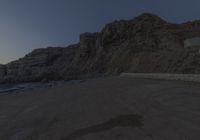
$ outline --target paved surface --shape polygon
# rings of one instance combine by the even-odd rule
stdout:
[[[178,81],[168,81],[144,79],[138,79],[127,77],[110,77],[100,79],[90,80],[80,83],[72,83],[48,89],[40,89],[27,92],[15,93],[17,94],[0,95],[0,140],[200,140],[200,85],[198,84]]]

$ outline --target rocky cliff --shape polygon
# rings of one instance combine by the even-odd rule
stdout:
[[[65,47],[52,47],[34,50],[33,52],[18,60],[5,65],[0,65],[0,79],[1,83],[10,82],[21,82],[69,79],[91,76],[95,76],[101,74],[118,74],[122,72],[163,73],[200,73],[200,54],[196,47],[195,48],[191,47],[184,48],[184,41],[187,39],[200,36],[200,21],[196,21],[180,24],[169,23],[157,16],[152,14],[145,13],[131,20],[125,20],[115,21],[106,25],[101,32],[95,33],[85,33],[80,35],[80,42],[76,44]]]

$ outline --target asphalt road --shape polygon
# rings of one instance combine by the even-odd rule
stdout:
[[[200,140],[200,84],[178,81],[171,81],[144,79],[139,79],[128,77],[109,77],[90,80],[80,83],[68,83],[68,84],[46,89],[37,89],[23,92],[19,92],[15,94],[4,94],[0,95],[0,140]]]

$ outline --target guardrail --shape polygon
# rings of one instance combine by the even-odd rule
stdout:
[[[185,81],[196,82],[200,82],[200,74],[169,74],[165,73],[167,74],[161,73],[123,73],[119,76],[123,76],[126,77],[124,76],[139,78],[143,78],[156,79],[171,80],[178,80]]]

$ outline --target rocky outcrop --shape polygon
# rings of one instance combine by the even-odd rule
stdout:
[[[200,37],[200,21],[197,21],[180,24],[169,23],[157,16],[152,14],[145,13],[131,20],[125,20],[115,21],[106,25],[101,32],[95,33],[85,33],[80,35],[80,42],[76,44],[65,47],[51,47],[43,49],[38,49],[18,60],[5,65],[0,66],[0,82],[17,82],[40,81],[67,79],[71,79],[90,76],[94,76],[104,74],[118,74],[122,72],[161,73],[200,73],[200,54],[195,47],[184,48],[184,42],[185,40],[196,37]]]
[[[0,65],[0,77],[4,77],[6,74],[6,66],[4,65]]]

